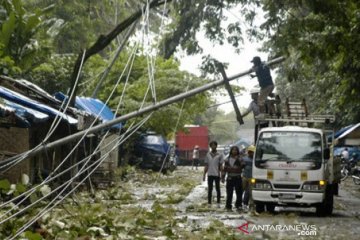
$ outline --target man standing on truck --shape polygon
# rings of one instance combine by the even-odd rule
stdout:
[[[198,169],[200,154],[199,150],[199,146],[197,145],[196,144],[193,151],[192,160],[192,167],[191,169],[193,170],[194,165],[196,170]]]
[[[217,150],[217,145],[218,145],[216,141],[211,141],[209,145],[211,149],[207,154],[205,158],[205,165],[203,177],[203,181],[205,181],[206,173],[208,177],[208,204],[212,204],[212,198],[213,184],[215,181],[215,186],[217,194],[217,203],[219,208],[220,206],[220,197],[221,199],[220,184],[221,173],[223,170],[223,165],[224,159],[223,154],[219,153]]]
[[[256,75],[250,75],[252,78],[256,76],[258,79],[259,84],[261,89],[258,101],[259,109],[260,113],[265,113],[265,101],[267,97],[271,94],[274,89],[274,85],[269,68],[265,63],[261,62],[261,58],[257,56],[255,56],[251,62],[253,63],[253,71],[254,69]]]

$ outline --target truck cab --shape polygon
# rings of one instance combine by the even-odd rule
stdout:
[[[286,126],[282,127],[270,127],[261,129],[258,136],[253,164],[252,196],[258,213],[266,210],[270,212],[274,211],[275,206],[286,206],[315,207],[318,215],[323,216],[332,214],[333,208],[333,196],[337,189],[337,181],[334,176],[334,164],[327,142],[326,132],[321,129],[295,126]]]

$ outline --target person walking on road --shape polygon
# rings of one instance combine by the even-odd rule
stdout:
[[[193,150],[192,161],[192,165],[191,169],[195,168],[194,167],[194,165],[196,170],[198,169],[200,154],[199,150],[199,146],[197,145],[196,144]]]
[[[244,192],[243,197],[243,207],[244,211],[248,211],[249,209],[249,204],[251,197],[251,183],[250,181],[252,177],[252,170],[253,158],[255,150],[255,146],[254,145],[250,145],[247,149],[247,156],[244,157],[245,167],[243,173],[243,188]]]
[[[225,176],[227,176],[226,181],[226,190],[227,194],[226,201],[226,207],[227,211],[232,209],[232,201],[234,189],[236,194],[236,198],[235,207],[239,210],[241,209],[242,201],[242,181],[241,174],[245,164],[240,154],[239,148],[236,146],[232,146],[230,149],[230,153],[228,158],[224,162],[224,174],[222,174],[222,181],[225,182]]]
[[[221,174],[223,170],[223,166],[224,159],[223,154],[219,153],[217,150],[217,145],[218,145],[216,141],[211,141],[209,145],[211,149],[207,154],[205,158],[205,166],[203,176],[203,181],[205,181],[207,174],[208,186],[208,204],[212,204],[212,197],[213,185],[215,181],[215,187],[217,195],[217,203],[219,208],[220,206],[220,200],[221,196],[220,187],[220,182]]]

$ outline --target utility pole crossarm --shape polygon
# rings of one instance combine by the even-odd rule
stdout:
[[[228,93],[230,98],[233,105],[237,120],[241,126],[244,122],[243,120],[239,109],[234,95],[230,83],[229,85],[229,80],[226,74],[223,64],[219,64],[219,68],[220,72],[222,75],[225,87]]]

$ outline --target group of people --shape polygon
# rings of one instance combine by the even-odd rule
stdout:
[[[217,141],[211,141],[209,145],[211,150],[207,154],[205,158],[205,165],[203,177],[204,182],[207,174],[208,190],[208,204],[212,204],[212,197],[213,187],[215,183],[217,205],[218,204],[220,206],[221,193],[220,188],[220,181],[224,183],[226,182],[226,201],[225,208],[228,210],[232,210],[233,194],[235,190],[236,195],[235,208],[239,210],[243,209],[245,211],[249,210],[250,190],[250,183],[252,168],[253,155],[255,151],[255,147],[252,145],[246,149],[247,153],[243,152],[236,146],[232,146],[228,157],[224,157],[224,155],[217,151]]]
[[[214,183],[215,184],[217,204],[220,204],[221,193],[220,190],[220,181],[224,183],[226,180],[226,209],[231,210],[232,208],[233,194],[235,190],[236,195],[235,208],[240,210],[241,209],[248,210],[250,195],[250,183],[252,168],[253,155],[255,151],[255,147],[252,145],[247,148],[245,152],[240,151],[238,147],[234,146],[230,148],[229,156],[225,158],[222,154],[217,151],[217,142],[213,140],[210,144],[210,149],[205,158],[205,165],[203,178],[204,182],[207,174],[208,188],[208,204],[212,204],[212,195]],[[251,91],[252,101],[248,109],[242,116],[243,117],[253,111],[254,117],[262,115],[266,112],[265,102],[268,96],[272,96],[274,86],[269,67],[261,61],[260,57],[256,56],[252,60],[254,73],[256,74],[250,77],[257,77],[260,88],[258,91]],[[196,146],[193,155],[194,163],[197,168],[199,156]],[[267,123],[263,123],[263,126],[260,122],[258,128],[267,127]],[[255,140],[257,137],[257,129],[255,129]]]

